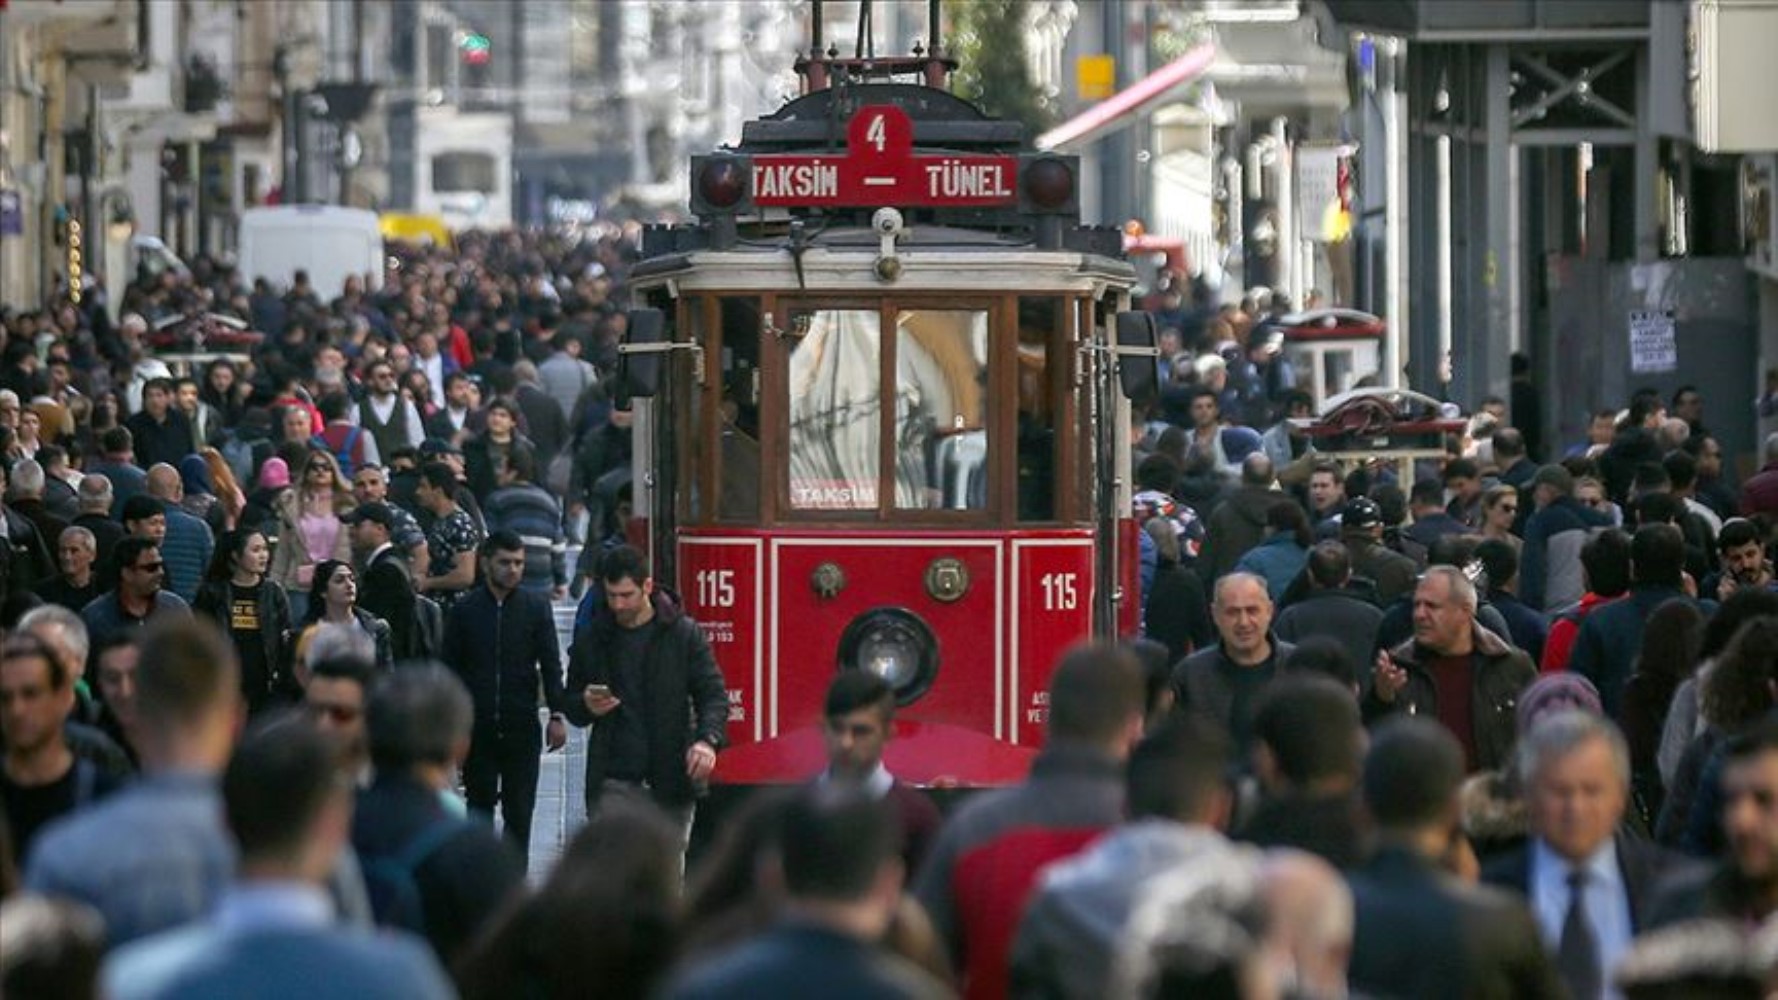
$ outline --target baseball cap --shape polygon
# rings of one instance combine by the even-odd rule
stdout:
[[[363,503],[340,517],[344,524],[353,525],[366,521],[371,521],[390,528],[394,526],[394,514],[387,504],[377,501]]]
[[[1553,464],[1540,467],[1534,475],[1532,481],[1532,489],[1545,485],[1553,486],[1563,495],[1572,495],[1575,487],[1574,478],[1568,469],[1560,465]]]
[[[1381,509],[1375,502],[1367,498],[1360,497],[1349,500],[1341,510],[1341,525],[1343,529],[1359,528],[1364,529],[1383,524]]]

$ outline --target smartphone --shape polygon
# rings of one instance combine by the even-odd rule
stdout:
[[[606,698],[612,697],[612,692],[609,686],[601,684],[588,685],[588,692],[597,697]]]

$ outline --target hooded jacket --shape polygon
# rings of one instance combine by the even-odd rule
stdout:
[[[1519,577],[1522,602],[1535,611],[1552,612],[1578,602],[1585,592],[1580,555],[1581,548],[1592,535],[1611,526],[1609,516],[1583,506],[1569,497],[1560,497],[1533,514],[1527,522]]]
[[[1508,761],[1516,736],[1516,710],[1520,695],[1538,676],[1529,657],[1486,628],[1475,625],[1471,668],[1473,727],[1477,769],[1498,769]],[[1407,682],[1391,702],[1383,702],[1372,688],[1366,691],[1362,711],[1367,725],[1399,711],[1437,719],[1437,695],[1435,682],[1422,664],[1435,655],[1411,639],[1390,650],[1391,659],[1408,674]]]
[[[1206,583],[1211,583],[1230,572],[1246,553],[1260,544],[1268,532],[1266,521],[1269,510],[1277,504],[1294,502],[1284,493],[1268,488],[1244,484],[1215,507],[1207,522],[1207,536],[1198,564]]]
[[[641,675],[646,679],[646,690],[639,693],[621,691],[617,684],[618,622],[608,606],[601,603],[589,624],[578,630],[569,651],[568,680],[562,706],[570,722],[589,728],[586,773],[586,793],[589,815],[597,803],[610,762],[612,732],[605,720],[593,715],[581,696],[589,684],[609,685],[624,703],[616,711],[638,711],[648,736],[647,784],[657,801],[668,806],[684,805],[703,793],[686,774],[685,753],[693,742],[701,741],[718,750],[724,745],[729,706],[725,686],[711,649],[696,624],[686,616],[675,594],[657,585],[652,596],[654,617],[648,624]]]

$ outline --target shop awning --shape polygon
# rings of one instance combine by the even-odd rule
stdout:
[[[1216,55],[1215,46],[1205,42],[1134,84],[1038,137],[1035,144],[1040,150],[1065,150],[1078,148],[1120,128],[1126,127],[1172,95],[1177,89],[1194,81],[1210,67]]]

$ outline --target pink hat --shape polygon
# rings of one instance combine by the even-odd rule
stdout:
[[[290,475],[287,463],[281,458],[273,457],[268,459],[261,468],[258,481],[261,489],[270,489],[288,487],[290,483]]]

